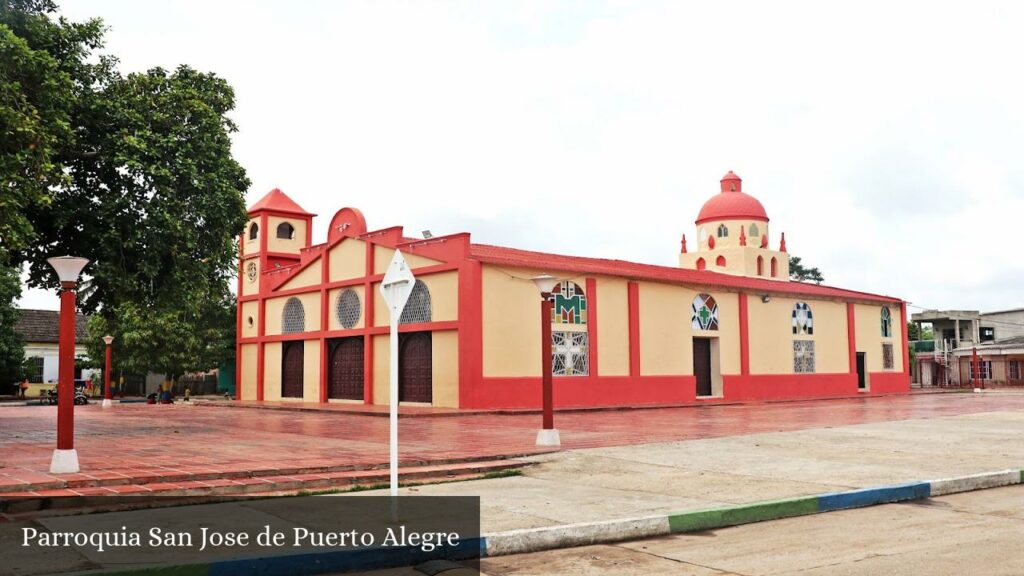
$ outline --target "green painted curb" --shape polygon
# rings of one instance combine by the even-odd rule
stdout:
[[[1024,469],[1021,469],[1020,474],[1020,480],[1023,485],[1024,483]]]
[[[819,512],[817,496],[766,501],[743,505],[695,511],[668,515],[670,533],[679,533],[699,531],[781,518],[812,514]]]

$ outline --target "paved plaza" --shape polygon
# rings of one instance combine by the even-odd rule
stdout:
[[[300,412],[216,406],[123,404],[105,410],[93,405],[76,408],[76,442],[83,473],[56,477],[47,473],[55,438],[56,407],[3,407],[0,415],[0,490],[7,492],[35,492],[49,495],[147,492],[177,486],[200,489],[226,483],[255,481],[248,476],[313,475],[379,467],[387,463],[387,419],[376,416],[322,412]],[[566,412],[555,415],[565,450],[624,446],[692,440],[1006,411],[1024,411],[1024,394],[995,392],[982,394],[922,394],[873,398],[657,409]],[[512,458],[543,453],[533,443],[540,418],[538,414],[476,414],[465,416],[411,417],[400,420],[401,461],[404,467],[425,466],[443,467],[470,461]],[[922,436],[920,450],[938,447],[936,439]]]

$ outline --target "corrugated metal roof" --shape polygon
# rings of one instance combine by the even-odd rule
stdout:
[[[26,343],[59,343],[59,312],[49,310],[21,309],[19,318],[15,325],[15,331],[19,333]],[[85,344],[89,337],[87,324],[88,316],[81,314],[77,314],[76,321],[76,344]]]

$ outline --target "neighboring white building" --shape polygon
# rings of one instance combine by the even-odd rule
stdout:
[[[54,383],[58,381],[59,367],[58,349],[59,337],[59,311],[22,309],[15,329],[24,339],[26,361],[30,364],[32,372],[29,377],[31,383]],[[76,338],[75,357],[87,356],[86,343],[89,337],[87,325],[87,316],[78,313],[76,327]],[[76,371],[75,378],[89,377],[91,371],[86,370],[84,376]]]

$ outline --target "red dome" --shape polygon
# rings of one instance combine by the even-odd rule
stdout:
[[[755,220],[768,222],[768,217],[762,204],[755,198],[742,192],[742,180],[730,170],[721,181],[721,192],[708,200],[701,209],[696,221],[698,225],[708,221],[731,220]]]

